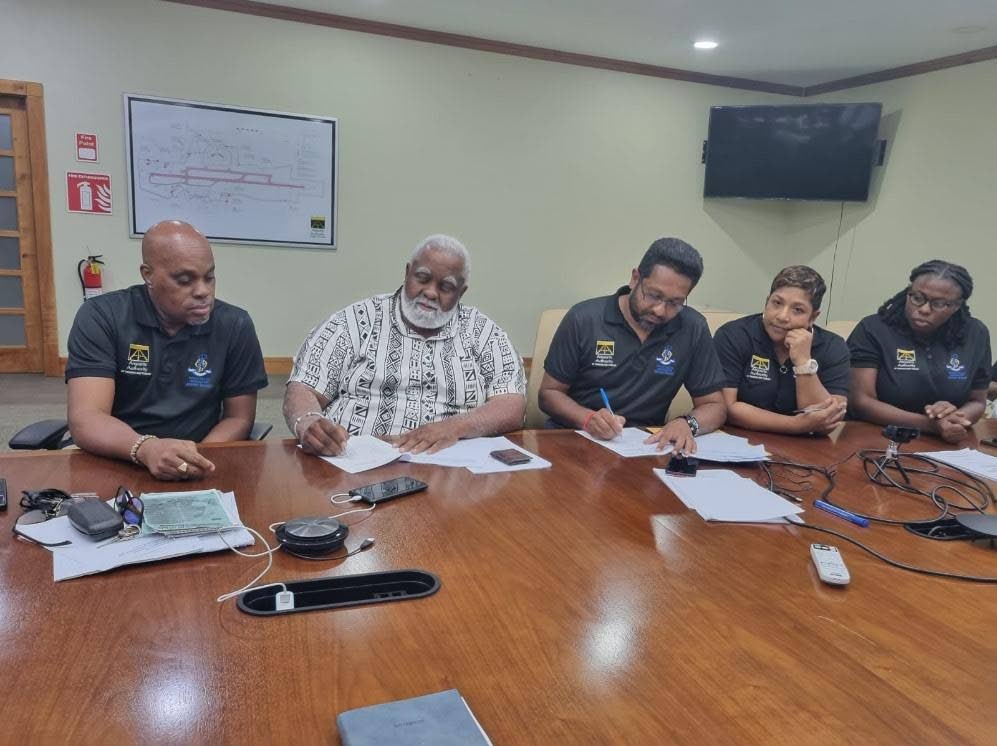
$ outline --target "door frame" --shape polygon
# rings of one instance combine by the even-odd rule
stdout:
[[[55,295],[47,157],[45,130],[43,88],[40,83],[0,79],[0,94],[22,99],[25,105],[28,135],[28,150],[31,174],[34,232],[39,298],[41,313],[43,371],[46,376],[62,376],[62,368],[58,354],[58,328]]]

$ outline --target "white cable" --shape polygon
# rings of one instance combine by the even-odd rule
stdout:
[[[265,551],[251,554],[242,552],[228,543],[219,530],[218,535],[230,550],[241,556],[252,558],[263,556],[267,556],[267,564],[263,571],[245,586],[237,590],[219,596],[216,601],[221,602],[240,595],[252,589],[280,586],[284,591],[288,590],[283,583],[276,583],[260,586],[254,588],[255,583],[264,577],[271,568],[273,563],[273,553],[278,550],[279,546],[271,547],[264,537],[255,530],[247,526],[242,527],[260,539],[266,548]],[[376,503],[368,508],[360,509],[352,509],[330,517],[337,519],[348,514],[360,512],[368,513],[374,510]],[[277,522],[267,527],[274,532],[274,527],[281,525],[286,522]]]
[[[271,548],[267,541],[262,535],[253,529],[246,526],[242,527],[260,539],[263,544],[267,547],[267,551],[259,554],[266,554],[268,558],[266,566],[263,571],[245,586],[235,591],[224,594],[218,597],[216,601],[220,603],[231,598],[238,596],[252,589],[257,582],[266,575],[271,568],[273,563],[272,553],[277,548]],[[264,586],[260,586],[260,588],[266,587],[279,586],[285,591],[287,590],[283,583],[275,583]],[[222,538],[223,543],[238,554],[245,554],[238,551]],[[222,532],[218,532],[218,536],[222,536]]]
[[[349,493],[337,493],[329,496],[329,501],[336,505],[340,505],[358,501],[362,498],[358,495],[352,495]],[[337,497],[347,497],[347,500],[336,500]]]

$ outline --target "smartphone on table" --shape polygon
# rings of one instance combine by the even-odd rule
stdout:
[[[406,495],[426,490],[427,484],[418,480],[408,477],[397,478],[349,490],[350,495],[357,496],[365,503],[372,505]]]
[[[533,459],[530,455],[516,449],[503,449],[490,452],[490,456],[504,464],[510,466],[524,464],[529,462]]]

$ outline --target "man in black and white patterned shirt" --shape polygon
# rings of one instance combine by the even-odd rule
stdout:
[[[405,270],[404,285],[392,294],[374,295],[337,312],[310,333],[297,354],[284,399],[284,415],[288,426],[306,451],[323,455],[341,454],[350,435],[366,434],[381,437],[409,452],[435,452],[463,438],[496,435],[523,427],[526,383],[521,359],[503,330],[476,308],[459,303],[468,286],[470,262],[466,248],[452,236],[432,235],[417,245]]]

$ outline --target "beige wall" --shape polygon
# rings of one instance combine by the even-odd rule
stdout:
[[[660,235],[680,235],[704,252],[708,272],[693,297],[694,304],[748,311],[760,306],[771,275],[786,263],[806,260],[830,278],[841,204],[791,204],[702,199],[701,149],[710,106],[799,100],[499,56],[143,0],[1,0],[5,27],[17,30],[0,49],[0,75],[45,85],[61,351],[80,299],[75,263],[89,252],[106,254],[110,287],[123,287],[137,280],[138,242],[127,237],[121,93],[130,92],[339,117],[340,125],[339,251],[218,245],[219,296],[252,312],[267,356],[292,355],[307,330],[334,310],[362,296],[396,288],[409,250],[426,233],[448,231],[465,241],[474,255],[474,276],[466,299],[499,320],[524,354],[529,354],[539,311],[610,291],[623,282],[649,242]],[[856,91],[830,100],[883,100],[895,134],[887,169],[879,169],[869,205],[846,205],[836,267],[832,318],[863,315],[902,282],[909,267],[934,253],[964,261],[980,279],[996,260],[984,241],[993,226],[994,143],[990,137],[997,63],[990,62]],[[76,168],[72,136],[77,129],[99,133],[103,169],[115,180],[115,214],[109,217],[69,215],[65,210],[64,171]],[[974,307],[997,321],[996,307],[981,297]]]

